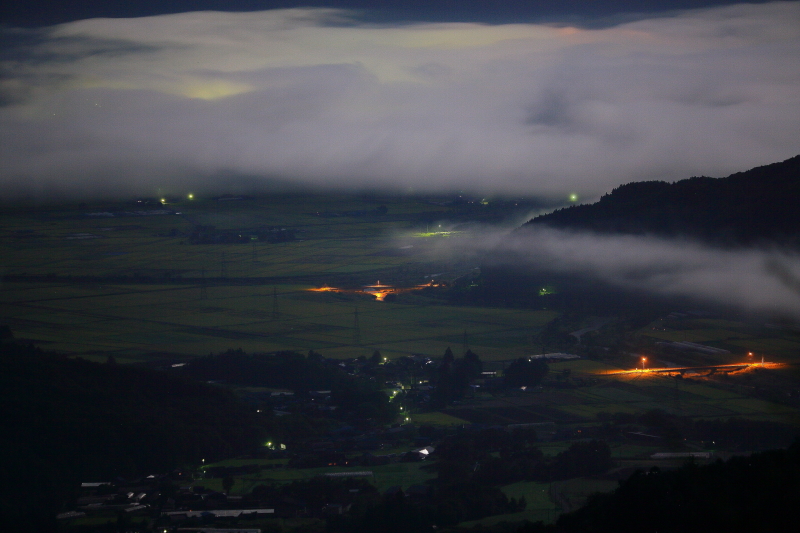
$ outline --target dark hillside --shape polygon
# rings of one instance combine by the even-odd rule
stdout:
[[[73,496],[82,481],[109,481],[119,476],[126,477],[165,472],[182,466],[244,453],[259,444],[263,432],[260,420],[253,410],[241,405],[230,391],[155,371],[110,363],[100,364],[42,353],[37,349],[6,343],[0,345],[0,448],[4,452],[0,456],[0,521],[52,516]]]
[[[800,197],[800,155],[785,161],[752,169],[723,178],[695,177],[673,183],[658,181],[630,183],[619,187],[603,197],[596,203],[565,208],[529,221],[526,225],[546,224],[557,228],[570,228],[607,233],[650,234],[668,237],[685,236],[724,246],[758,245],[764,243],[777,244],[790,247],[800,247],[800,219],[797,215],[797,208]]]
[[[800,446],[796,443],[787,450],[778,450],[738,457],[704,466],[689,464],[675,471],[661,471],[654,467],[650,472],[637,472],[624,482],[613,493],[595,496],[582,508],[559,519],[555,531],[593,533],[627,531],[632,532],[768,532],[785,530],[787,524],[795,521],[797,505],[800,501]]]

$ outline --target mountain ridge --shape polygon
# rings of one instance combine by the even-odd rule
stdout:
[[[665,237],[691,237],[713,244],[732,247],[771,244],[800,249],[800,217],[796,216],[800,194],[800,154],[784,161],[758,167],[722,178],[693,177],[675,182],[653,181],[633,182],[621,185],[602,197],[595,203],[572,206],[539,216],[525,223],[522,228],[544,224],[555,228],[588,230],[600,233],[649,234]]]

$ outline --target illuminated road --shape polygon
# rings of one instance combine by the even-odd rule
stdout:
[[[395,287],[391,285],[381,284],[378,282],[374,285],[367,285],[360,288],[341,288],[325,286],[326,287],[307,289],[312,292],[329,292],[352,293],[359,293],[370,294],[375,297],[377,301],[383,301],[387,295],[415,291],[430,287],[437,287],[441,285],[433,280],[428,283],[409,287]]]
[[[613,371],[605,373],[618,375],[623,374],[671,373],[678,374],[705,372],[712,374],[716,372],[733,372],[755,367],[776,368],[782,365],[768,362],[760,363],[743,363],[714,365],[683,367],[675,367],[653,368]]]

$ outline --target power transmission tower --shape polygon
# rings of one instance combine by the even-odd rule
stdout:
[[[208,298],[207,288],[205,275],[205,271],[203,268],[201,271],[201,283],[200,300],[204,300]]]
[[[273,287],[273,302],[272,319],[274,320],[278,320],[279,316],[278,300],[277,295],[277,291],[276,287]]]
[[[359,320],[358,308],[356,306],[354,313],[354,321],[353,344],[356,345],[361,345],[361,336]]]

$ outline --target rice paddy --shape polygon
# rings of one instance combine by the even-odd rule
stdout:
[[[113,355],[120,361],[140,361],[160,357],[182,358],[240,348],[251,353],[281,350],[318,351],[329,357],[357,357],[378,349],[390,358],[415,353],[438,356],[468,333],[472,348],[488,359],[517,357],[531,352],[530,336],[556,316],[555,312],[448,306],[437,300],[404,292],[396,302],[382,302],[359,289],[349,294],[312,293],[308,289],[344,281],[355,288],[381,280],[399,287],[412,287],[436,274],[451,278],[475,271],[475,258],[453,256],[437,249],[438,232],[429,235],[418,230],[452,214],[447,208],[417,199],[361,200],[349,197],[295,197],[255,198],[228,202],[198,201],[169,206],[173,212],[147,216],[115,216],[131,210],[131,205],[98,205],[3,214],[0,218],[0,270],[5,276],[0,293],[0,323],[9,325],[17,339],[29,340],[48,349],[92,358]],[[210,227],[244,238],[244,243],[191,244],[194,228]],[[290,228],[297,239],[279,243],[246,239],[267,228]],[[374,215],[376,206],[388,204],[388,215]]]

